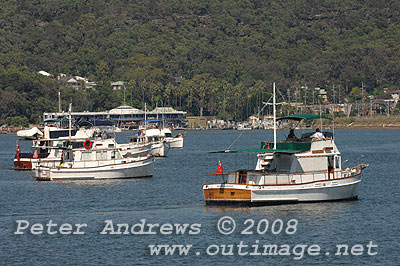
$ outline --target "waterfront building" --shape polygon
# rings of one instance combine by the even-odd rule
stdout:
[[[121,126],[129,124],[136,124],[141,121],[146,120],[158,120],[166,123],[167,124],[173,124],[176,126],[182,126],[186,112],[182,111],[178,111],[170,107],[158,107],[151,111],[146,112],[142,110],[126,105],[122,105],[113,109],[105,111],[93,112],[86,111],[82,112],[72,112],[71,117],[75,120],[81,118],[85,119],[89,121],[104,120],[111,120],[115,126]],[[68,118],[68,112],[45,112],[43,115],[43,120],[45,124],[53,123],[60,120]]]

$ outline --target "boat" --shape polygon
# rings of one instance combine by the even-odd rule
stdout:
[[[165,138],[164,138],[169,145],[170,150],[171,149],[176,148],[183,148],[184,138],[185,137],[181,134],[179,132],[176,136],[172,136],[172,131],[168,128],[162,128],[161,130],[162,132],[165,136]]]
[[[128,143],[133,146],[130,147],[142,146],[150,144],[152,148],[150,154],[156,157],[166,157],[168,153],[170,148],[170,144],[165,139],[165,135],[161,129],[157,128],[150,128],[140,127]]]
[[[35,127],[28,130],[22,130],[17,132],[18,137],[16,155],[14,159],[14,170],[30,170],[35,169],[39,161],[58,164],[61,158],[61,154],[59,152],[59,148],[63,146],[68,139],[69,134],[72,139],[88,138],[94,134],[94,130],[84,130],[83,128],[79,130],[73,129],[70,132],[69,129],[58,128],[53,126],[45,126],[42,131]],[[23,141],[28,141],[32,142],[32,150],[29,152],[21,152],[19,143]]]
[[[231,204],[236,204],[252,206],[287,203],[310,202],[332,201],[358,199],[357,188],[361,180],[362,171],[368,164],[359,164],[353,167],[347,168],[342,167],[341,155],[334,141],[334,134],[330,132],[320,132],[324,137],[315,138],[314,132],[306,132],[299,138],[291,138],[277,143],[276,138],[275,89],[274,85],[274,141],[261,143],[260,149],[241,150],[241,152],[257,153],[257,163],[255,169],[250,170],[242,169],[227,174],[221,173],[207,175],[203,187],[205,202],[210,205]],[[313,121],[320,119],[334,119],[319,115],[294,115],[280,118],[277,120]]]
[[[56,166],[60,164],[61,158],[61,150],[68,148],[68,145],[72,145],[75,148],[84,148],[84,144],[87,140],[92,141],[96,140],[96,146],[101,147],[116,148],[120,150],[122,156],[134,158],[146,156],[151,152],[152,148],[151,144],[132,145],[128,144],[118,144],[115,139],[111,131],[94,127],[88,128],[83,127],[71,130],[71,136],[69,136],[69,130],[55,127],[50,127],[46,126],[42,131],[36,128],[18,132],[17,134],[20,138],[17,142],[17,148],[16,155],[14,159],[14,170],[35,170],[39,163],[48,166]],[[22,153],[18,144],[22,141],[32,141],[32,148],[31,152]]]
[[[54,165],[50,166],[48,163],[39,161],[39,163],[35,170],[35,178],[38,180],[52,181],[57,180],[78,180],[101,179],[115,179],[128,178],[149,177],[153,176],[154,166],[153,167],[154,158],[150,155],[135,157],[123,156],[119,148],[112,146],[107,146],[103,140],[94,141],[86,140],[82,147],[74,148],[72,140],[70,147],[61,149],[61,159],[58,165]]]

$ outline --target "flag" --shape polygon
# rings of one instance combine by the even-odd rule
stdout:
[[[216,170],[217,175],[218,174],[222,174],[223,170],[223,169],[220,159]]]
[[[20,149],[19,144],[17,144],[16,153],[16,157],[19,162],[20,160]]]

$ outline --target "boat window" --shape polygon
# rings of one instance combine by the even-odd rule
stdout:
[[[335,157],[335,168],[338,169],[340,168],[340,157]]]
[[[96,151],[96,160],[106,160],[107,158],[107,151]]]
[[[63,143],[61,142],[60,144],[60,142],[56,144],[56,147],[60,147],[59,148],[63,147]]]
[[[172,137],[172,134],[170,133],[165,133],[165,136],[168,137]]]
[[[329,173],[332,169],[333,171],[333,157],[328,157],[328,171]]]
[[[72,148],[76,148],[74,149],[78,148],[82,148],[83,146],[83,142],[72,142]]]
[[[121,159],[122,158],[120,153],[117,151],[112,151],[111,158],[112,159]]]
[[[108,144],[108,148],[114,148],[114,144]]]
[[[81,155],[81,161],[87,161],[91,160],[91,152],[89,151],[87,152],[82,152]]]

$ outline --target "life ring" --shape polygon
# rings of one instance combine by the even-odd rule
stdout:
[[[270,149],[270,146],[268,141],[264,141],[265,144],[264,147],[266,146],[267,149]]]
[[[84,141],[83,145],[86,149],[90,149],[92,146],[92,141],[88,139]]]

